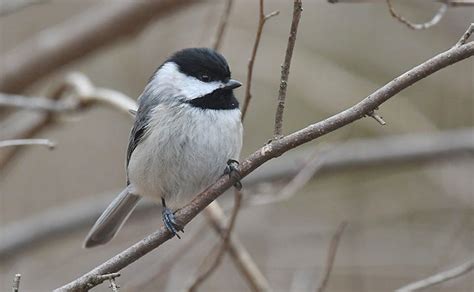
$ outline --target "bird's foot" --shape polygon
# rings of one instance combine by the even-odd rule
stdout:
[[[177,236],[180,240],[181,238],[178,233],[180,231],[184,233],[184,230],[182,226],[176,222],[175,213],[171,209],[166,207],[166,204],[164,198],[162,198],[162,203],[163,207],[162,214],[162,219],[165,226],[172,234]]]
[[[233,159],[229,159],[227,162],[227,166],[225,170],[224,174],[229,176],[229,178],[238,180],[237,181],[234,185],[234,187],[241,191],[242,187],[241,181],[241,175],[239,169],[239,163],[238,161]]]

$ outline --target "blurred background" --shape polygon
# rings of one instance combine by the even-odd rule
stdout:
[[[239,214],[235,231],[274,291],[315,291],[322,276],[331,238],[342,220],[348,223],[342,236],[327,291],[389,291],[463,263],[474,256],[474,160],[472,148],[474,137],[468,135],[471,151],[438,157],[332,168],[317,173],[314,179],[288,199],[261,205],[246,204],[246,199],[261,193],[276,194],[295,173],[263,181],[251,176],[244,181],[244,206]],[[283,133],[290,133],[345,109],[359,101],[395,77],[454,45],[474,19],[474,7],[450,7],[438,25],[426,30],[411,30],[390,16],[385,0],[354,4],[305,0],[291,69]],[[100,212],[125,184],[124,158],[132,119],[125,114],[107,106],[96,106],[78,113],[60,115],[34,137],[54,139],[58,146],[51,152],[40,146],[24,148],[0,170],[0,237],[4,247],[14,232],[23,231],[28,227],[60,224],[69,221],[68,215]],[[138,97],[151,74],[172,52],[185,47],[210,46],[224,8],[224,1],[180,1],[183,5],[151,20],[142,31],[119,42],[82,56],[20,91],[26,95],[45,96],[71,71],[83,72],[97,86],[114,89],[134,98]],[[368,117],[294,150],[263,167],[255,175],[265,176],[269,171],[290,166],[299,169],[315,150],[347,143],[409,134],[418,137],[462,129],[472,134],[474,106],[474,61],[467,59],[432,75],[400,93],[382,106],[379,112],[388,124],[384,127]],[[22,273],[21,291],[49,291],[71,281],[157,229],[161,224],[160,207],[147,206],[135,212],[115,239],[105,246],[86,250],[81,247],[84,237],[97,217],[77,219],[65,230],[29,239],[0,255],[0,291],[10,291],[14,273]],[[187,228],[182,240],[173,239],[125,269],[117,280],[121,291],[184,291],[204,258],[219,240],[200,214]],[[279,9],[280,14],[266,22],[255,64],[252,87],[253,97],[245,123],[243,158],[265,144],[272,136],[278,86],[292,15],[292,1],[266,0],[266,13]],[[54,29],[82,15],[125,2],[108,0],[51,0],[0,16],[0,66],[7,66],[6,56],[33,37],[47,31],[54,40]],[[231,67],[234,79],[245,81],[248,61],[254,41],[258,19],[258,1],[234,0],[221,49]],[[252,291],[227,255],[213,276],[203,284],[201,291]],[[440,5],[436,0],[402,1],[392,1],[401,14],[414,21],[423,22],[431,18]],[[474,277],[472,273],[434,287],[428,291],[473,291]],[[218,200],[229,211],[234,197],[229,192]],[[3,110],[0,120],[5,121],[15,113]],[[110,291],[106,283],[93,291]],[[235,93],[241,101],[245,92],[241,88]],[[52,222],[50,214],[58,214]]]

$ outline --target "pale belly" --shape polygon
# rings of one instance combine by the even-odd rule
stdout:
[[[189,111],[175,110],[177,111],[166,111],[158,109],[154,114],[157,118],[150,120],[150,131],[145,138],[136,148],[132,154],[128,169],[129,181],[138,194],[161,202],[161,197],[165,198],[167,205],[173,209],[180,208],[206,187],[215,182],[224,172],[229,158],[238,160],[242,143],[242,126],[240,120],[240,111],[236,110],[224,111],[193,109]]]

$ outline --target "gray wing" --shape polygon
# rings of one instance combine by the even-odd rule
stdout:
[[[126,166],[128,168],[129,163],[131,156],[137,145],[141,143],[145,137],[145,132],[150,120],[151,112],[159,103],[159,99],[155,97],[149,96],[146,90],[138,99],[139,106],[137,111],[135,115],[135,121],[130,134],[129,142],[127,151]]]

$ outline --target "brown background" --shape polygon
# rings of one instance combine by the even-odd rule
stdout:
[[[329,173],[314,180],[290,200],[274,204],[242,209],[237,224],[237,232],[275,291],[314,291],[322,272],[329,242],[339,222],[346,220],[350,223],[343,236],[328,291],[389,291],[465,261],[474,254],[474,218],[473,179],[474,167],[472,155],[460,159],[450,159],[433,163],[358,169]],[[474,18],[474,8],[451,8],[436,27],[423,31],[413,31],[391,18],[384,3],[338,4],[306,0],[291,70],[284,129],[288,133],[346,108],[403,72],[453,45]],[[1,227],[56,208],[96,196],[110,196],[124,186],[124,155],[131,123],[123,114],[108,108],[99,107],[83,114],[61,118],[61,123],[42,132],[39,136],[54,139],[59,145],[52,153],[40,147],[27,148],[0,174]],[[98,52],[68,66],[27,92],[37,95],[44,94],[54,81],[73,69],[87,74],[96,85],[115,89],[134,97],[139,95],[152,71],[173,51],[185,47],[209,45],[223,8],[223,2],[208,1],[190,7],[154,23],[135,38]],[[474,63],[469,59],[433,75],[402,92],[383,106],[381,112],[389,125],[383,128],[371,119],[363,119],[304,147],[309,149],[328,142],[344,141],[354,138],[409,133],[422,133],[473,126]],[[161,224],[159,209],[150,212],[135,214],[112,243],[96,249],[84,250],[81,245],[88,227],[46,240],[12,256],[0,264],[0,291],[9,291],[14,273],[22,273],[21,291],[48,291],[77,277],[154,230]],[[204,256],[218,240],[209,228],[199,229],[200,218],[188,227],[183,240],[172,240],[124,270],[118,281],[122,291],[181,291],[188,285]],[[256,62],[253,87],[254,97],[245,125],[244,157],[271,138],[280,67],[284,54],[291,16],[291,1],[268,1],[266,11],[280,10],[281,14],[267,22]],[[104,2],[114,5],[114,1],[55,0],[0,18],[0,49],[3,54],[38,32]],[[258,7],[257,1],[236,0],[222,49],[230,64],[236,79],[244,81],[256,27]],[[222,267],[202,286],[202,291],[246,291],[250,290],[227,257]],[[398,9],[408,18],[422,21],[430,18],[439,5],[428,1],[396,1]],[[474,277],[473,273],[434,288],[428,291],[472,291]],[[163,274],[157,275],[164,264],[198,229],[202,234],[189,250]],[[232,195],[225,195],[222,200],[224,205],[230,206]],[[110,291],[104,283],[94,291]],[[238,97],[243,98],[243,90],[238,90]]]

